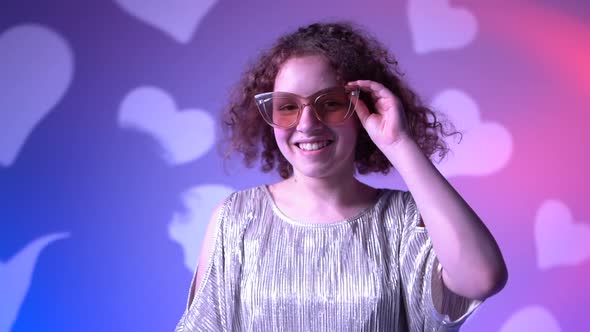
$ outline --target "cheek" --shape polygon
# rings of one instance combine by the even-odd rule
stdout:
[[[349,145],[355,146],[359,136],[362,129],[360,122],[356,116],[349,119],[349,121],[342,129],[341,135],[344,137],[344,141]]]
[[[278,144],[281,140],[282,141],[285,139],[286,135],[284,130],[273,128],[273,133],[274,137]]]
[[[284,155],[284,148],[285,150],[288,146],[289,138],[290,138],[290,134],[288,131],[274,128],[273,130],[274,136],[274,138],[279,148],[283,153]]]

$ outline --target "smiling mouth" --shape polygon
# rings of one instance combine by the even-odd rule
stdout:
[[[309,143],[296,143],[296,146],[300,149],[306,151],[314,151],[322,149],[329,145],[333,143],[333,141],[329,140],[324,141]]]

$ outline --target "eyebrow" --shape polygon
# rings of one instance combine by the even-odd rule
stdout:
[[[310,98],[329,91],[332,90],[343,88],[344,87],[338,86],[335,86],[327,88],[317,91],[309,96],[302,96],[295,93],[282,91],[273,91],[273,93],[276,92],[289,94],[308,99]]]

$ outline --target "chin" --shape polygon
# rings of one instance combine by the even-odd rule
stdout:
[[[337,171],[332,167],[320,167],[322,168],[314,167],[306,167],[308,168],[302,167],[304,168],[294,168],[294,174],[300,176],[312,178],[321,179],[335,177],[339,176],[344,177],[345,172],[341,171]]]

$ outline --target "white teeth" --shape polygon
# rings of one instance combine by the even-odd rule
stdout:
[[[300,143],[298,144],[299,148],[303,150],[310,151],[318,150],[328,145],[330,143],[327,141],[321,141],[323,142],[305,143]]]

